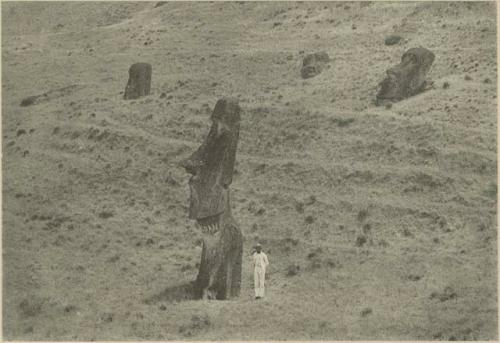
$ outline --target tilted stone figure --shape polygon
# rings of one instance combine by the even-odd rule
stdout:
[[[232,182],[239,133],[240,119],[240,109],[237,99],[229,98],[223,98],[217,102],[211,117],[212,125],[206,139],[196,151],[187,159],[183,160],[181,164],[192,176],[189,182],[190,190],[190,197],[189,218],[197,220],[197,226],[203,231],[203,244],[201,260],[197,278],[194,285],[195,297],[206,299],[225,299],[238,296],[240,292],[243,240],[242,234],[231,214],[230,197],[230,186]]]
[[[313,77],[321,73],[322,71],[330,60],[329,55],[325,52],[317,52],[319,53],[314,53],[306,55],[303,60],[303,65],[301,69],[301,76],[305,79]]]
[[[431,67],[435,57],[434,53],[422,47],[412,48],[405,52],[402,57],[401,63],[387,70],[387,76],[380,84],[381,87],[377,95],[377,106],[388,102],[394,102],[402,100],[423,91],[427,87],[426,75]]]

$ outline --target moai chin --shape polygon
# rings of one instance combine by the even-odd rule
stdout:
[[[124,99],[135,99],[139,98],[143,96],[149,95],[150,91],[152,71],[151,65],[147,63],[134,63],[129,69],[129,77],[128,82],[125,89],[124,95]]]
[[[211,116],[212,124],[209,132],[206,138],[199,148],[188,158],[182,161],[181,165],[192,176],[189,181],[190,195],[189,218],[196,220],[196,225],[203,233],[203,244],[201,261],[194,289],[196,298],[211,299],[226,299],[239,296],[241,280],[243,237],[241,231],[232,216],[230,202],[230,186],[232,182],[239,133],[240,119],[240,109],[237,99],[229,98],[223,98],[218,101]]]
[[[380,89],[377,95],[377,106],[388,102],[396,102],[417,94],[425,89],[427,84],[426,79],[426,75],[431,67],[435,57],[434,53],[422,47],[412,48],[405,52],[402,57],[401,62],[397,65],[387,70],[387,76],[380,84]]]

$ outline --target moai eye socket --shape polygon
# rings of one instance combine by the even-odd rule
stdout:
[[[416,65],[418,62],[418,57],[411,53],[406,53],[402,58],[402,64],[409,64]]]
[[[216,122],[216,129],[217,137],[219,137],[225,133],[229,131],[230,131],[230,129],[227,124],[224,121],[218,120]]]

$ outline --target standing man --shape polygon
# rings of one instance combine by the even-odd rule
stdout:
[[[262,246],[258,243],[255,247],[255,252],[253,253],[254,277],[255,299],[261,299],[264,295],[264,291],[265,273],[266,269],[269,264],[267,256],[262,250]]]

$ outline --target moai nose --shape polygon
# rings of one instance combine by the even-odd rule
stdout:
[[[401,68],[398,66],[394,66],[396,67],[393,67],[388,70],[387,71],[387,75],[391,78],[396,79],[400,77],[401,73]]]
[[[187,172],[192,175],[196,175],[197,173],[197,169],[199,168],[200,162],[201,161],[195,161],[191,158],[189,158],[182,160],[179,164],[179,166],[185,169],[186,171]]]

